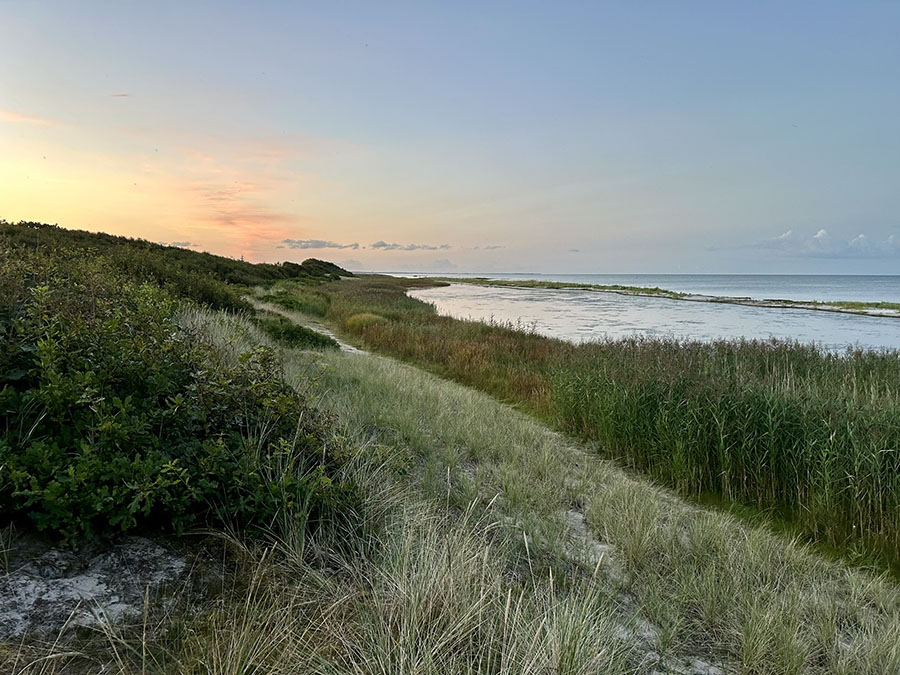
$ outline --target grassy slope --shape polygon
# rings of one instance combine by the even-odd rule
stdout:
[[[98,254],[113,258],[118,262],[127,258],[149,257],[162,267],[179,268],[191,272],[201,273],[211,279],[232,284],[247,286],[257,283],[268,283],[283,279],[352,277],[351,273],[330,262],[310,258],[301,263],[285,262],[277,264],[253,263],[176,246],[171,246],[134,238],[62,228],[58,226],[33,222],[24,222],[13,223],[0,219],[0,240],[6,245],[50,249],[88,249]],[[154,268],[151,263],[147,269]]]
[[[805,536],[835,549],[859,562],[896,565],[900,541],[900,452],[900,398],[894,384],[900,375],[900,362],[893,353],[853,352],[840,357],[797,344],[752,342],[684,343],[673,341],[623,340],[578,346],[501,326],[437,316],[431,306],[405,296],[406,287],[426,285],[430,282],[370,276],[323,287],[332,297],[329,319],[361,343],[526,407],[560,429],[598,443],[603,452],[696,498],[727,500],[769,514]]]
[[[820,559],[802,546],[760,528],[747,528],[727,515],[691,507],[668,492],[635,479],[491,397],[383,357],[337,353],[288,352],[284,369],[299,387],[319,393],[321,406],[341,419],[347,437],[368,448],[365,456],[383,467],[363,466],[369,502],[366,512],[384,514],[362,555],[330,557],[328,580],[305,561],[289,563],[288,580],[275,594],[267,587],[253,620],[272,627],[279,639],[260,647],[272,670],[306,668],[311,672],[455,673],[470,672],[521,673],[665,672],[698,659],[721,664],[730,672],[787,673],[889,673],[900,667],[900,594],[893,582]],[[196,316],[237,353],[245,348],[233,340],[235,319]],[[224,621],[221,651],[244,653],[245,623]],[[209,659],[210,642],[200,642],[192,647]],[[285,627],[283,617],[292,606],[297,623]]]
[[[388,438],[419,453],[425,468],[417,479],[433,501],[444,499],[460,508],[471,501],[542,545],[549,569],[572,550],[588,571],[596,559],[596,548],[578,549],[577,531],[567,526],[573,513],[584,513],[592,536],[613,547],[603,564],[615,590],[637,600],[637,617],[651,620],[660,635],[655,647],[681,654],[716,655],[727,663],[740,663],[747,672],[890,672],[900,665],[897,639],[900,635],[900,595],[891,583],[823,561],[796,544],[758,528],[746,528],[727,515],[697,509],[585,452],[523,415],[471,389],[453,385],[387,359],[330,355],[324,381],[329,406],[362,429],[388,428]],[[840,646],[840,634],[858,636],[855,645],[846,651]]]
[[[178,247],[158,244],[144,240],[61,228],[57,226],[30,222],[11,223],[0,219],[0,249],[38,251],[66,250],[90,257],[100,257],[126,277],[135,281],[149,281],[165,288],[174,295],[217,308],[247,311],[250,307],[241,300],[241,288],[260,284],[269,285],[279,281],[297,281],[316,284],[326,279],[335,279],[353,275],[332,263],[310,258],[302,263],[258,264]]]

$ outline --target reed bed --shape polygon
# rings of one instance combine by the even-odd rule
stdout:
[[[896,354],[855,351],[840,355],[826,353],[809,346],[779,342],[719,342],[707,344],[637,339],[586,345],[553,375],[553,408],[557,421],[565,430],[602,443],[605,452],[689,495],[712,493],[732,501],[776,511],[819,539],[835,546],[858,540],[875,548],[896,551],[900,542],[900,399],[895,388],[900,379],[900,361]]]

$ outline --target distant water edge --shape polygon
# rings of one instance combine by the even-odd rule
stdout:
[[[725,297],[745,297],[757,300],[776,299],[803,301],[824,301],[900,302],[900,275],[762,275],[682,274],[554,274],[520,273],[499,274],[485,273],[391,273],[397,276],[419,277],[428,276],[442,276],[454,278],[486,277],[491,279],[556,281],[602,285],[620,285],[652,288],[656,287],[678,292]]]
[[[577,343],[634,336],[709,341],[721,339],[790,340],[814,344],[831,351],[843,351],[849,348],[900,350],[900,319],[788,308],[763,307],[730,303],[692,302],[649,295],[630,295],[579,289],[553,289],[487,286],[459,283],[443,287],[412,290],[410,296],[434,304],[439,313],[458,318],[485,321],[493,320],[532,327],[539,333]],[[700,278],[686,275],[544,275],[542,280],[580,283],[638,285],[709,295],[764,299],[819,300],[900,301],[900,292],[882,290],[900,282],[900,277],[817,277],[815,286],[809,277],[769,277],[764,285],[758,277],[739,277],[757,283],[756,289],[735,277]],[[838,287],[837,296],[819,295],[821,289]],[[534,277],[508,275],[504,278],[527,279]]]

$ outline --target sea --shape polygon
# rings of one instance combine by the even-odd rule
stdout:
[[[813,343],[826,350],[840,352],[849,349],[900,350],[900,318],[867,316],[794,308],[759,307],[722,303],[709,303],[571,289],[564,290],[490,287],[459,283],[440,288],[412,290],[409,295],[434,304],[439,313],[464,319],[501,322],[576,343],[636,336],[708,341],[720,339],[777,339]],[[497,279],[558,281],[602,285],[621,285],[663,289],[699,295],[762,300],[900,302],[900,275],[725,275],[521,274],[471,274],[441,275],[448,277],[484,277]]]

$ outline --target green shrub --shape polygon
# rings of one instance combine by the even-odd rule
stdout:
[[[184,248],[106,234],[64,229],[57,226],[31,222],[9,223],[0,219],[0,239],[10,245],[34,249],[79,251],[87,257],[104,257],[130,280],[150,281],[168,289],[176,296],[188,298],[216,309],[247,311],[251,309],[235,286],[271,285],[275,282],[294,279],[304,279],[316,282],[353,275],[332,263],[310,258],[300,264],[289,262],[278,264],[261,263],[257,264]]]
[[[294,348],[316,349],[331,348],[338,348],[338,344],[333,338],[295,323],[285,317],[278,315],[265,315],[255,320],[269,336],[286,346]]]
[[[376,314],[367,312],[353,314],[345,320],[345,328],[352,333],[360,333],[370,326],[388,323],[386,318]]]
[[[328,421],[282,379],[276,353],[262,348],[243,355],[238,363],[227,362],[201,335],[186,333],[173,319],[180,302],[155,284],[134,282],[105,257],[85,258],[77,251],[44,252],[0,245],[0,515],[30,519],[41,530],[57,533],[70,543],[89,533],[111,527],[124,531],[154,522],[181,531],[188,527],[225,521],[236,526],[268,525],[286,512],[315,521],[329,514],[350,513],[356,504],[353,487],[334,480],[341,463],[338,450],[329,443]]]

